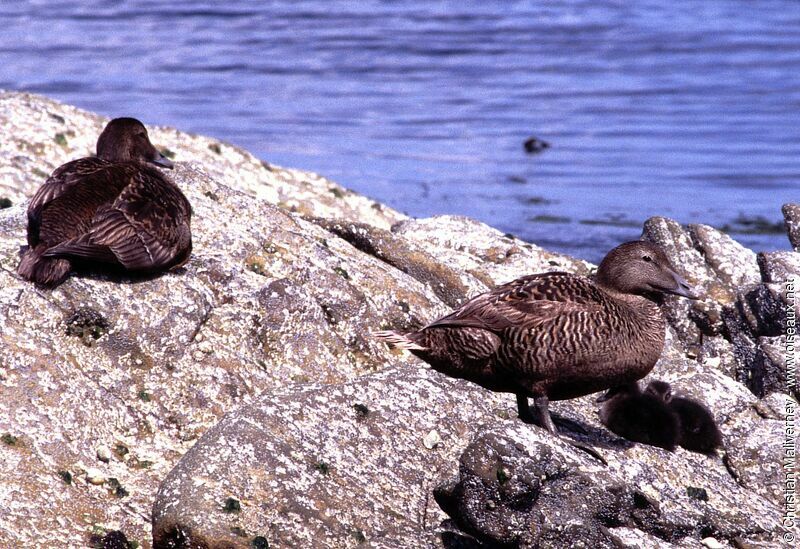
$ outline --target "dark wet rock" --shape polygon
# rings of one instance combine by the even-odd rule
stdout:
[[[772,392],[786,392],[787,388],[786,377],[786,370],[784,358],[778,349],[785,346],[783,336],[771,337],[760,336],[753,332],[752,326],[738,313],[733,310],[728,310],[725,316],[726,324],[734,348],[735,368],[735,379],[746,386],[758,397],[762,397]]]
[[[752,333],[756,336],[776,337],[785,333],[786,325],[786,308],[788,304],[784,288],[777,284],[760,284],[739,294],[735,306],[739,315],[745,319]]]
[[[616,484],[610,475],[601,471],[582,472],[566,459],[546,446],[527,447],[500,432],[485,432],[478,435],[461,454],[458,481],[441,485],[434,492],[440,505],[462,531],[482,542],[510,547],[615,547],[616,538],[608,528],[624,526],[656,531],[655,523],[660,514],[657,504],[639,491],[621,484]]]
[[[785,334],[787,323],[787,297],[783,287],[776,284],[760,284],[740,293],[735,304],[726,308],[723,314],[727,335],[733,346],[735,363],[735,378],[749,388],[756,395],[761,397],[775,391],[785,392],[787,388],[785,358],[780,350],[785,348]]]
[[[112,530],[102,535],[96,534],[91,537],[90,542],[90,546],[97,549],[133,549],[133,547],[123,532],[118,530]]]
[[[776,251],[778,252],[763,252],[758,254],[758,262],[764,282],[773,283],[785,282],[792,277],[797,277],[800,281],[800,253],[796,252]]]
[[[800,251],[800,204],[794,203],[787,203],[782,206],[782,212],[784,217],[784,221],[789,240],[795,251]]]

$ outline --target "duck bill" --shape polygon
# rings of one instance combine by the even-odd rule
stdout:
[[[664,292],[685,297],[689,299],[696,300],[700,299],[699,295],[685,279],[674,271],[669,270],[670,275],[673,277],[675,284],[675,288],[665,288]]]
[[[162,154],[156,150],[156,156],[150,159],[150,162],[159,166],[169,169],[173,169],[175,164]]]

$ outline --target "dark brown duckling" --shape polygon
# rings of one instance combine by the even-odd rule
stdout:
[[[669,383],[662,381],[651,381],[645,389],[645,394],[651,395],[662,400],[679,419],[681,427],[678,444],[688,450],[709,455],[714,455],[717,448],[721,448],[723,444],[722,435],[714,419],[713,413],[704,405],[696,400],[685,397],[673,396],[672,389]]]
[[[676,273],[662,249],[652,243],[634,240],[611,250],[601,263],[594,279],[558,272],[525,276],[473,298],[457,310],[417,331],[405,334],[389,331],[373,334],[395,347],[407,349],[430,364],[433,368],[450,376],[469,380],[491,390],[516,393],[520,417],[534,422],[555,434],[556,430],[548,410],[549,400],[570,399],[636,381],[649,373],[661,354],[665,335],[665,321],[658,305],[662,294],[674,294],[696,299],[686,281]],[[528,406],[528,397],[534,397],[535,415]]]
[[[596,400],[603,403],[599,413],[601,422],[611,431],[628,440],[639,442],[673,451],[680,440],[681,427],[678,415],[659,397],[642,392],[637,382],[614,387]]]
[[[109,122],[97,141],[97,156],[72,161],[57,168],[38,190],[28,206],[27,250],[23,254],[17,272],[24,278],[46,286],[55,286],[63,282],[76,263],[96,263],[120,266],[126,271],[148,273],[164,271],[181,265],[187,261],[192,249],[190,225],[191,209],[189,202],[178,187],[149,164],[170,168],[174,166],[152,144],[142,123],[132,118],[118,118]]]

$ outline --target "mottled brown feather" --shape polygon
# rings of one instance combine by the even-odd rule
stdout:
[[[49,249],[44,255],[48,257],[72,256],[94,261],[118,263],[130,271],[155,271],[168,268],[182,260],[191,249],[191,237],[189,223],[191,212],[190,205],[178,188],[155,170],[144,166],[135,166],[137,169],[112,203],[100,206],[93,217],[87,230],[81,234]]]
[[[149,143],[144,126],[135,119],[124,118],[111,121],[98,140],[98,156],[73,161],[58,167],[37,191],[28,206],[27,250],[23,254],[18,270],[21,276],[41,284],[57,285],[69,274],[73,260],[117,264],[130,271],[155,272],[168,269],[185,262],[191,253],[190,204],[178,187],[160,172],[144,163],[155,163],[171,168],[171,164]]]
[[[451,376],[470,380],[490,389],[555,400],[573,398],[637,380],[646,375],[658,360],[664,344],[665,322],[657,303],[659,293],[668,292],[692,296],[688,286],[672,269],[663,251],[653,244],[638,241],[621,245],[610,253],[601,265],[596,280],[560,272],[525,276],[475,297],[458,309],[417,331],[403,335],[384,331],[376,337],[400,344],[441,371]]]

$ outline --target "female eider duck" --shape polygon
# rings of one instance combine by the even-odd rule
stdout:
[[[609,252],[599,266],[594,279],[558,272],[525,276],[473,298],[452,313],[429,324],[420,330],[405,334],[389,331],[374,333],[376,337],[396,347],[406,349],[427,362],[435,369],[453,377],[466,379],[494,391],[516,393],[520,418],[533,422],[553,433],[557,433],[548,410],[549,400],[570,399],[636,381],[649,373],[663,350],[666,324],[658,305],[662,294],[673,294],[696,299],[686,281],[676,273],[662,249],[653,243],[634,241],[622,244]],[[528,397],[534,398],[536,414],[528,406]]]
[[[679,440],[681,427],[678,417],[661,398],[648,393],[642,393],[637,381],[612,388],[596,400],[603,403],[599,413],[601,422],[610,430],[625,439],[663,448],[670,451],[674,450]]]
[[[177,186],[149,164],[172,168],[173,164],[152,145],[143,124],[134,118],[117,118],[108,123],[97,142],[97,156],[72,161],[57,168],[38,190],[28,206],[27,248],[22,257],[17,272],[24,278],[46,286],[57,286],[67,277],[74,263],[95,263],[117,265],[128,271],[147,273],[157,272],[180,266],[188,260],[192,247],[190,226],[191,208],[189,202]]]
[[[654,397],[661,399],[678,418],[680,423],[680,430],[678,444],[688,450],[709,455],[714,455],[716,449],[722,447],[723,443],[721,433],[710,410],[700,402],[686,397],[673,396],[670,384],[663,381],[651,381],[645,389],[645,393]]]

